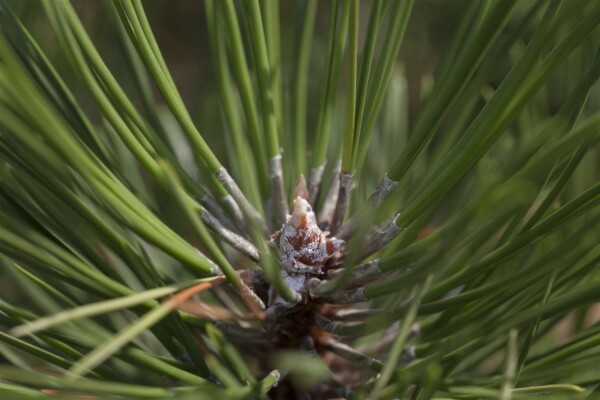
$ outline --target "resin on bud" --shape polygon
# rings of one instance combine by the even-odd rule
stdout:
[[[345,250],[345,241],[334,237],[328,237],[329,233],[321,230],[318,225],[315,213],[309,201],[309,194],[304,177],[301,176],[295,189],[291,215],[289,215],[285,224],[274,236],[274,241],[278,246],[278,254],[281,265],[289,274],[316,275],[321,275],[327,267],[337,264]]]

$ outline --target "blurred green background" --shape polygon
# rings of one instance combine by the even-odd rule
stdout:
[[[213,67],[206,28],[205,8],[202,1],[180,0],[145,0],[144,6],[160,47],[179,90],[193,117],[210,144],[216,146],[220,145],[219,127],[223,125],[218,111],[219,103],[214,99],[219,89]],[[404,68],[409,86],[411,116],[417,112],[423,83],[429,82],[439,60],[442,56],[462,15],[463,5],[470,0],[420,0],[415,2],[398,62]],[[120,61],[123,53],[115,30],[106,13],[103,1],[73,0],[73,4],[99,51],[123,87],[130,93],[135,93],[128,72]],[[70,68],[38,0],[11,0],[10,4],[42,47],[72,89],[81,88],[76,93],[88,112],[95,111],[76,75]],[[284,90],[289,89],[293,71],[294,51],[300,25],[301,0],[283,0],[280,5],[281,29],[281,44]],[[324,75],[322,70],[327,26],[331,5],[330,0],[320,0],[318,7],[310,65],[310,91],[316,94]],[[363,40],[371,1],[361,1],[361,36]],[[308,132],[315,119],[318,103],[309,101]]]

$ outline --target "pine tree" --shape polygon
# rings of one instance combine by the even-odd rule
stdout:
[[[41,0],[27,4],[0,2],[0,398],[231,399],[265,398],[288,399],[595,398],[600,366],[600,327],[593,318],[600,292],[596,268],[600,259],[600,151],[600,118],[596,82],[600,76],[600,2],[571,0],[506,0],[441,2],[332,0],[326,1],[204,0],[189,17],[209,48],[197,77],[176,77],[154,32],[166,21],[148,12],[184,8],[184,2],[143,3],[139,0],[71,3],[67,0]],[[432,72],[407,73],[403,65],[411,65],[411,26],[437,16],[453,29]],[[94,27],[110,33],[109,46]]]

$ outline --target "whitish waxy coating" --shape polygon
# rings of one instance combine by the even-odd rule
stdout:
[[[306,198],[302,196],[307,192],[297,189],[295,193],[301,193],[294,198],[292,213],[280,231],[279,242],[279,257],[281,264],[286,271],[293,274],[319,274],[324,273],[322,269],[328,261],[341,256],[345,242],[334,237],[330,238],[318,226],[315,214]]]

